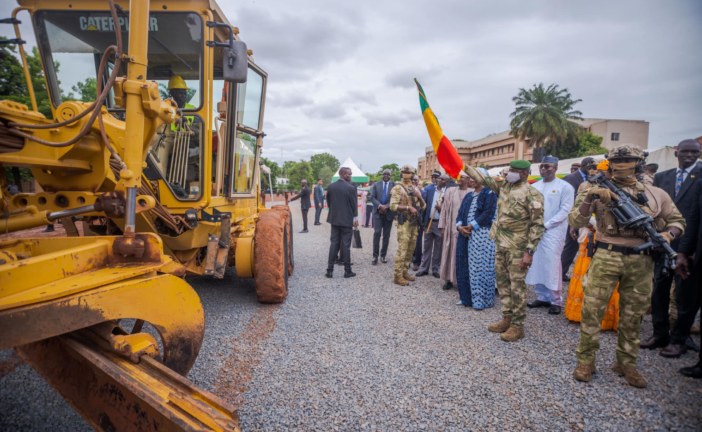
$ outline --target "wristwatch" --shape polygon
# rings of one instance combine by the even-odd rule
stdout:
[[[531,248],[527,248],[526,251],[528,255],[533,256],[534,254],[534,250]]]

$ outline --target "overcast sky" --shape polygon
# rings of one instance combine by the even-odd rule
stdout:
[[[585,117],[646,120],[650,123],[649,148],[673,145],[685,138],[702,136],[702,0],[561,1],[557,0],[528,1],[410,0],[401,1],[243,0],[219,3],[231,22],[241,29],[240,36],[254,52],[255,61],[269,73],[268,94],[266,105],[264,156],[276,161],[308,159],[314,153],[331,152],[341,161],[350,156],[365,171],[376,171],[383,163],[415,164],[430,142],[422,118],[412,78],[418,77],[447,137],[473,140],[508,129],[513,97],[520,89],[541,82],[567,88],[581,102],[576,106]],[[7,0],[0,7],[3,16],[9,16]]]

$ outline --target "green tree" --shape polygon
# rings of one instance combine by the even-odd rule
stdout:
[[[582,120],[582,113],[573,108],[581,99],[573,99],[567,88],[559,89],[558,85],[554,83],[545,88],[542,82],[528,90],[520,88],[518,94],[512,99],[515,104],[515,111],[510,114],[511,120],[510,124],[511,134],[519,140],[530,140],[534,149],[543,148],[542,153],[558,154],[559,145],[567,140],[570,135],[575,136],[581,127],[572,120]],[[537,159],[540,152],[535,151],[534,154]]]
[[[607,153],[607,149],[602,146],[603,137],[593,134],[590,132],[583,132],[578,137],[578,152],[577,156],[581,156],[600,155]]]
[[[332,174],[337,171],[340,166],[340,162],[336,157],[329,153],[325,152],[311,156],[310,161],[312,172],[312,176],[315,180],[320,177],[320,172],[323,167],[328,167],[332,170]]]
[[[26,87],[21,63],[15,54],[16,48],[12,45],[0,45],[0,99],[8,99],[23,102],[28,99]],[[5,40],[5,37],[0,37],[0,40]]]
[[[277,180],[281,175],[281,169],[277,163],[271,160],[261,156],[261,163],[271,169],[270,181],[272,184],[274,189],[276,188]],[[263,179],[263,183],[266,189],[270,187],[269,180],[268,176],[262,173],[261,175]]]
[[[333,169],[328,166],[323,166],[320,170],[317,176],[314,176],[316,182],[316,178],[321,178],[324,183],[325,186],[327,186],[332,182],[332,178],[336,171],[337,170],[331,170]]]
[[[88,77],[85,81],[76,83],[78,84],[72,86],[72,91],[78,93],[78,98],[75,99],[85,102],[92,102],[96,100],[97,96],[96,86],[97,80],[93,77]],[[74,97],[72,93],[69,98],[73,99]]]
[[[382,165],[374,176],[373,181],[377,181],[382,179],[382,173],[385,169],[389,169],[391,172],[391,179],[394,181],[399,181],[401,178],[399,165],[396,163],[386,164]]]
[[[300,184],[302,179],[308,179],[308,184],[312,184],[312,172],[310,162],[302,160],[297,162],[286,161],[287,168],[285,168],[285,172],[287,177],[289,181],[290,190],[299,190]],[[288,162],[292,162],[289,165]]]

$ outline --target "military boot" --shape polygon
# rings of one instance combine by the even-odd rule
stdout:
[[[622,365],[617,362],[616,361],[611,369],[620,376],[624,376],[624,377],[628,384],[634,387],[641,388],[646,388],[648,382],[639,373],[635,366]]]
[[[409,281],[408,281],[401,276],[397,277],[396,275],[393,282],[398,285],[402,286],[406,286],[409,285]]]
[[[585,363],[579,361],[573,373],[573,377],[578,381],[585,382],[590,382],[594,373],[596,373],[595,363]]]
[[[511,318],[503,317],[501,320],[488,326],[488,330],[491,332],[498,333],[502,333],[506,331],[510,326],[511,322]]]
[[[416,280],[415,276],[411,275],[408,271],[405,271],[403,275],[403,278],[406,280],[411,282]]]
[[[514,326],[510,325],[508,329],[500,335],[501,340],[508,342],[516,342],[524,337],[524,331],[523,326]]]

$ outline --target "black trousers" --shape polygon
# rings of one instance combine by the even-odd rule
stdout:
[[[317,224],[321,223],[320,222],[320,217],[322,212],[323,206],[319,205],[316,205],[315,210],[315,219],[314,223]]]
[[[700,279],[702,275],[702,271],[691,264],[689,277],[685,280],[673,275],[673,271],[669,270],[668,275],[662,275],[662,265],[656,263],[654,281],[654,286],[651,303],[652,310],[653,332],[654,337],[676,344],[684,344],[688,336],[700,304]],[[678,316],[674,327],[670,332],[669,317],[670,291],[673,279],[676,284],[676,291],[675,300],[678,311]]]
[[[372,216],[373,216],[373,205],[366,205],[365,222],[364,226],[368,226]]]
[[[350,251],[353,227],[340,226],[336,225],[331,225],[330,247],[328,257],[328,265],[327,270],[331,272],[333,269],[337,256],[341,251],[341,260],[343,261],[346,272],[351,271],[350,255]]]
[[[308,215],[309,209],[302,209],[301,211],[302,215],[303,225],[303,230],[306,231],[308,230]]]
[[[386,257],[388,248],[393,219],[386,214],[381,214],[376,211],[373,215],[374,232],[373,241],[373,256],[374,258],[379,256]],[[380,245],[381,234],[382,236],[382,249]]]
[[[577,240],[573,239],[567,230],[565,244],[563,249],[561,257],[562,265],[562,280],[566,280],[566,276],[569,269],[578,252],[579,244]]]
[[[418,230],[417,240],[415,246],[415,250],[413,255],[412,264],[419,266],[421,263],[423,251],[423,235],[424,231],[420,226]],[[439,250],[439,255],[441,252]]]

